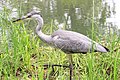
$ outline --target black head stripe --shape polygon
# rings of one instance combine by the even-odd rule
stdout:
[[[27,18],[30,18],[32,15],[39,14],[39,12],[33,11],[27,14]]]
[[[34,10],[29,13],[32,15],[39,14],[39,11],[36,11]]]
[[[33,15],[28,15],[27,18],[29,18]]]

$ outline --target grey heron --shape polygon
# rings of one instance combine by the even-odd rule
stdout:
[[[70,80],[72,80],[73,71],[72,56],[71,54],[78,53],[96,52],[102,52],[104,53],[109,52],[109,49],[96,42],[84,35],[76,32],[70,31],[59,29],[52,34],[51,35],[47,35],[42,32],[42,28],[44,23],[43,24],[43,19],[39,13],[41,12],[34,10],[32,11],[25,16],[24,16],[21,18],[14,21],[12,22],[20,21],[18,20],[23,20],[29,18],[34,18],[38,23],[37,27],[36,28],[36,32],[39,38],[43,41],[47,43],[48,43],[48,44],[60,49],[64,52],[69,55],[70,63],[69,61],[70,65]]]

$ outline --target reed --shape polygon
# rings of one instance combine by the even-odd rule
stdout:
[[[22,22],[20,23],[13,23],[9,21],[8,22],[8,17],[4,18],[2,12],[0,16],[1,17],[0,24],[0,80],[26,80],[30,79],[35,80],[42,80],[44,76],[44,67],[41,65],[48,64],[57,64],[68,65],[68,63],[66,55],[60,50],[52,48],[44,43],[38,38],[34,32],[34,30],[28,30],[27,25],[23,25],[26,24]],[[74,76],[73,76],[75,80],[81,80],[79,79],[86,80],[119,80],[120,78],[120,57],[119,50],[117,50],[114,52],[113,53],[114,49],[118,49],[120,40],[118,36],[113,34],[107,35],[102,35],[98,34],[104,38],[104,42],[100,41],[102,40],[94,34],[94,26],[93,24],[92,34],[93,38],[95,37],[97,42],[98,41],[102,44],[106,44],[106,45],[111,51],[112,52],[104,53],[94,53],[94,52],[90,54],[75,54],[73,55],[74,67]],[[51,67],[50,67],[46,69],[47,79],[50,80],[65,80],[69,79],[69,69],[62,67],[54,67],[55,71],[53,72]],[[43,33],[51,33],[56,29],[51,20],[51,25],[44,25]],[[29,24],[29,22],[26,23]]]

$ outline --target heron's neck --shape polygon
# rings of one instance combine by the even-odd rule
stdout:
[[[38,24],[36,28],[36,33],[40,31],[41,31],[43,25],[43,21],[40,20],[42,19],[36,19],[38,23]]]
[[[51,39],[51,36],[44,34],[41,30],[43,25],[43,21],[40,20],[42,19],[37,19],[38,24],[36,28],[36,32],[39,37],[41,40],[46,42],[49,43]]]

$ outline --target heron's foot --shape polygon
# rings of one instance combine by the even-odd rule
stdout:
[[[59,75],[59,71],[55,71],[54,66],[53,64],[52,66],[52,70],[49,75],[49,80],[56,80],[56,76]]]
[[[57,71],[56,73],[54,67],[58,67],[69,68],[70,70],[70,66],[63,65],[53,64],[46,64],[42,65],[44,66],[44,77],[43,75],[44,79],[45,80],[46,80],[48,76],[47,77],[48,73],[47,69],[51,67],[52,67],[52,70],[49,75],[49,80],[52,76],[52,78],[56,75],[54,74],[59,74]]]
[[[58,67],[62,67],[69,68],[69,66],[64,65],[52,64],[53,65],[49,64],[46,64],[42,66],[49,68],[50,67],[52,67],[52,70],[55,66]]]

